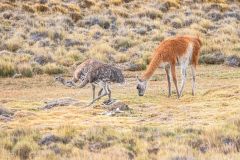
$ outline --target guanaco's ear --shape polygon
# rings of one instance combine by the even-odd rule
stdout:
[[[137,75],[136,77],[138,82],[142,82],[142,81]]]
[[[136,74],[136,79],[139,81],[140,80],[138,76]]]

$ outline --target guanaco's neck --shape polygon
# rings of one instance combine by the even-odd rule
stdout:
[[[141,79],[147,81],[145,80],[149,80],[155,71],[159,66],[162,61],[161,55],[159,53],[155,53],[155,54],[152,59],[147,69],[142,76]]]

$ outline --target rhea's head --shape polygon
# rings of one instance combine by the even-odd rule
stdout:
[[[147,82],[146,80],[141,80],[141,79],[137,77],[137,87],[136,88],[138,92],[139,97],[140,96],[144,96],[145,90],[146,90]]]

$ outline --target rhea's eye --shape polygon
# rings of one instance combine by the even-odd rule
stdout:
[[[141,88],[138,86],[135,88],[139,90]]]

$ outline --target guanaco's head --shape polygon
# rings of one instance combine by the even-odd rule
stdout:
[[[137,85],[136,89],[138,90],[138,94],[139,96],[143,96],[145,92],[147,84],[147,81],[145,80],[141,80],[138,76],[137,79]]]

